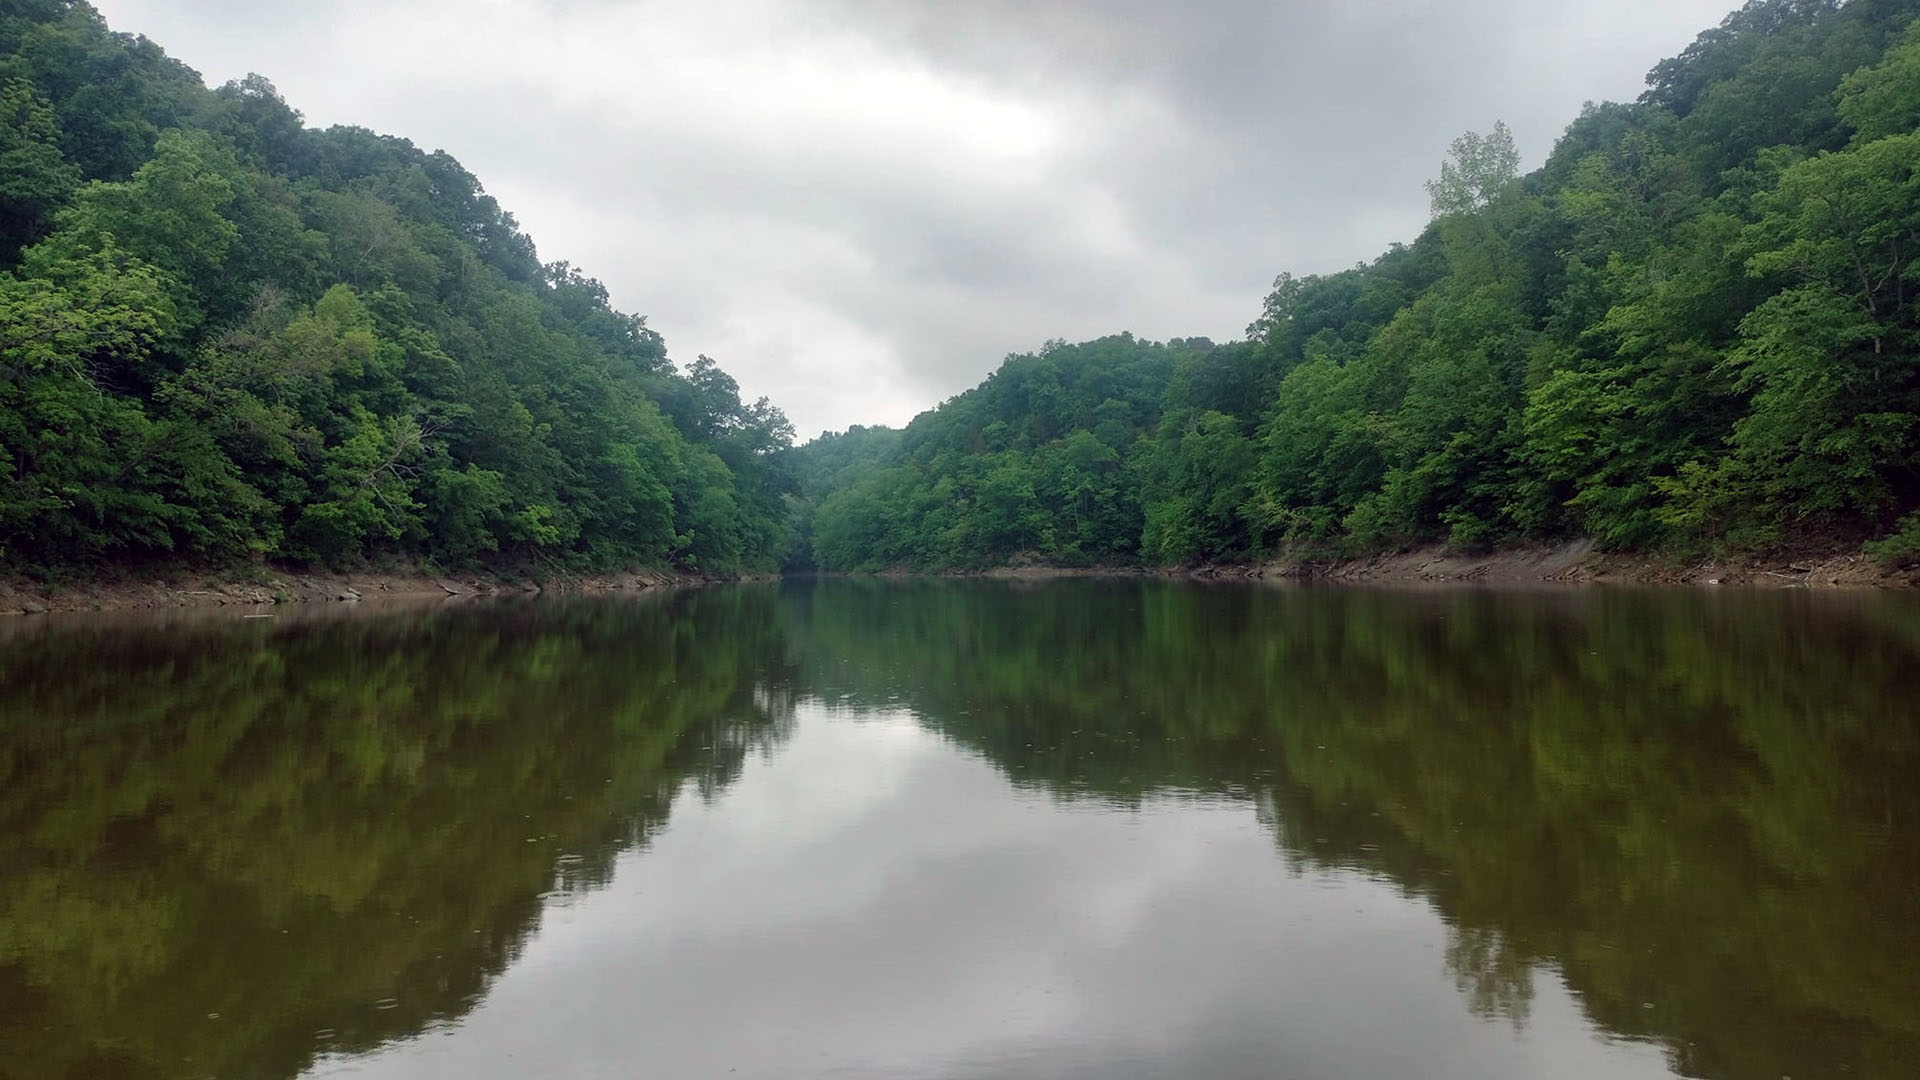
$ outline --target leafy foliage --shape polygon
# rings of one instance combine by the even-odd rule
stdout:
[[[741,403],[738,385],[705,356],[679,373],[645,319],[615,311],[604,286],[564,263],[543,266],[515,223],[451,157],[357,129],[311,130],[260,76],[212,90],[148,41],[110,32],[88,4],[39,0],[0,11],[0,552],[17,564],[268,557],[346,565],[401,555],[459,565],[494,559],[573,566],[672,565],[714,572],[773,568],[787,543],[791,426],[768,402]]]
[[[1360,554],[1433,541],[1475,547],[1585,535],[1610,548],[1756,550],[1868,540],[1920,507],[1920,26],[1917,0],[1755,0],[1653,71],[1638,103],[1588,106],[1540,170],[1516,181],[1517,159],[1505,125],[1458,140],[1431,191],[1436,219],[1413,243],[1340,274],[1278,277],[1244,343],[1154,345],[1122,337],[1013,358],[983,386],[914,421],[897,452],[812,497],[813,556],[825,568],[969,567],[1017,560],[1168,564],[1254,560],[1285,552]],[[1113,452],[1096,482],[1055,472],[1053,447],[1087,435]],[[1100,377],[1130,385],[1109,404]]]
[[[1440,178],[1427,184],[1434,216],[1472,212],[1492,203],[1517,176],[1520,160],[1511,131],[1504,122],[1497,122],[1488,135],[1467,132],[1451,145],[1449,159],[1442,164]]]
[[[36,0],[0,12],[0,552],[21,563],[272,557],[346,564],[391,556],[592,566],[651,563],[722,572],[752,568],[973,568],[1025,562],[1080,566],[1259,560],[1283,552],[1354,554],[1434,541],[1476,547],[1586,534],[1610,548],[1761,549],[1868,540],[1920,509],[1920,377],[1914,295],[1920,287],[1920,0],[1755,0],[1653,71],[1641,100],[1585,109],[1540,169],[1523,178],[1505,125],[1458,140],[1431,189],[1436,218],[1415,241],[1339,274],[1279,277],[1243,342],[1052,341],[899,431],[862,428],[791,453],[792,427],[705,356],[678,370],[646,320],[614,310],[605,287],[566,263],[544,265],[514,221],[453,158],[355,128],[313,130],[257,75],[211,91],[149,41],[111,33],[85,2]]]
[[[1080,345],[1051,343],[1037,353],[1011,357],[985,384],[918,418],[899,434],[877,429],[816,441],[799,454],[804,474],[833,485],[811,509],[812,561],[824,570],[981,567],[1016,561],[1085,565],[1136,562],[1143,520],[1139,454],[1144,436],[1162,424],[1163,401],[1180,372],[1216,349],[1204,339],[1160,345],[1122,335]]]

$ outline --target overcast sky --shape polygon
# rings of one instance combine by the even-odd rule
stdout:
[[[359,124],[456,155],[522,223],[546,260],[566,259],[606,282],[619,308],[646,314],[681,363],[707,352],[740,380],[745,396],[770,395],[805,436],[854,423],[898,423],[981,380],[1007,353],[1129,329],[1142,337],[1240,337],[1276,273],[1338,270],[1415,236],[1428,216],[1424,189],[1454,136],[1506,119],[1531,170],[1585,101],[1636,97],[1647,70],[1725,16],[1735,0],[370,0],[93,0],[115,29],[149,35],[215,85],[253,71],[267,76],[312,125]]]

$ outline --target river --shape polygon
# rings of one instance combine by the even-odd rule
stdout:
[[[1920,1066],[1920,604],[1908,595],[1665,590],[1404,591],[1114,580],[1040,583],[846,580],[734,586],[633,596],[138,619],[39,619],[0,623],[0,1079],[156,1077],[1376,1078],[1911,1077]]]

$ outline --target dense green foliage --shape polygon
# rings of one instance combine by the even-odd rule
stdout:
[[[12,565],[273,558],[350,565],[383,558],[579,567],[649,564],[698,569],[1169,565],[1363,553],[1439,541],[1470,548],[1589,535],[1607,548],[1760,551],[1860,543],[1889,562],[1920,558],[1920,315],[1920,0],[1755,0],[1653,72],[1637,103],[1589,106],[1540,169],[1523,178],[1506,128],[1460,138],[1429,189],[1436,220],[1412,243],[1339,274],[1279,278],[1244,341],[1104,339],[1012,357],[986,382],[899,430],[857,429],[790,454],[791,426],[704,357],[678,370],[645,320],[613,310],[605,287],[565,263],[543,265],[515,223],[451,157],[357,129],[312,130],[257,76],[213,90],[147,40],[113,34],[81,0],[14,0],[0,7],[0,552]]]
[[[220,560],[266,557],[345,564],[393,554],[459,565],[494,559],[567,566],[670,565],[714,571],[773,566],[786,541],[789,425],[768,403],[742,404],[737,384],[705,357],[677,372],[645,320],[613,310],[604,287],[564,263],[542,265],[513,220],[453,158],[355,128],[312,130],[257,76],[213,90],[147,40],[114,33],[81,0],[11,0],[0,6],[0,552],[14,565],[190,557]]]
[[[1767,550],[1896,535],[1872,549],[1890,559],[1920,554],[1920,340],[1920,33],[1915,0],[1756,0],[1653,71],[1638,103],[1588,106],[1540,170],[1520,178],[1506,129],[1460,139],[1431,189],[1436,220],[1416,241],[1354,270],[1304,278],[1281,275],[1244,343],[1154,345],[1125,337],[1012,357],[986,384],[913,421],[895,454],[816,502],[812,554],[824,569],[969,567],[1023,560],[1062,564],[1238,562],[1286,552],[1354,554],[1435,541],[1470,547],[1586,535],[1613,549]]]
[[[859,431],[809,444],[799,455],[804,473],[838,481],[837,491],[813,490],[812,545],[819,566],[830,568],[984,566],[1036,550],[1067,564],[1128,559],[1142,530],[1136,473],[1126,468],[1126,454],[1158,422],[1162,397],[1186,343],[1163,347],[1122,336],[1076,346],[1053,344],[1037,355],[1013,358],[981,386],[916,419],[904,432]]]

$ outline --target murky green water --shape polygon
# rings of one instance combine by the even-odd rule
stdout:
[[[1657,593],[1408,593],[1101,583],[837,582],[730,588],[652,597],[124,624],[9,623],[0,628],[0,1077],[1168,1077],[1911,1077],[1920,1067],[1920,603],[1911,597]]]

